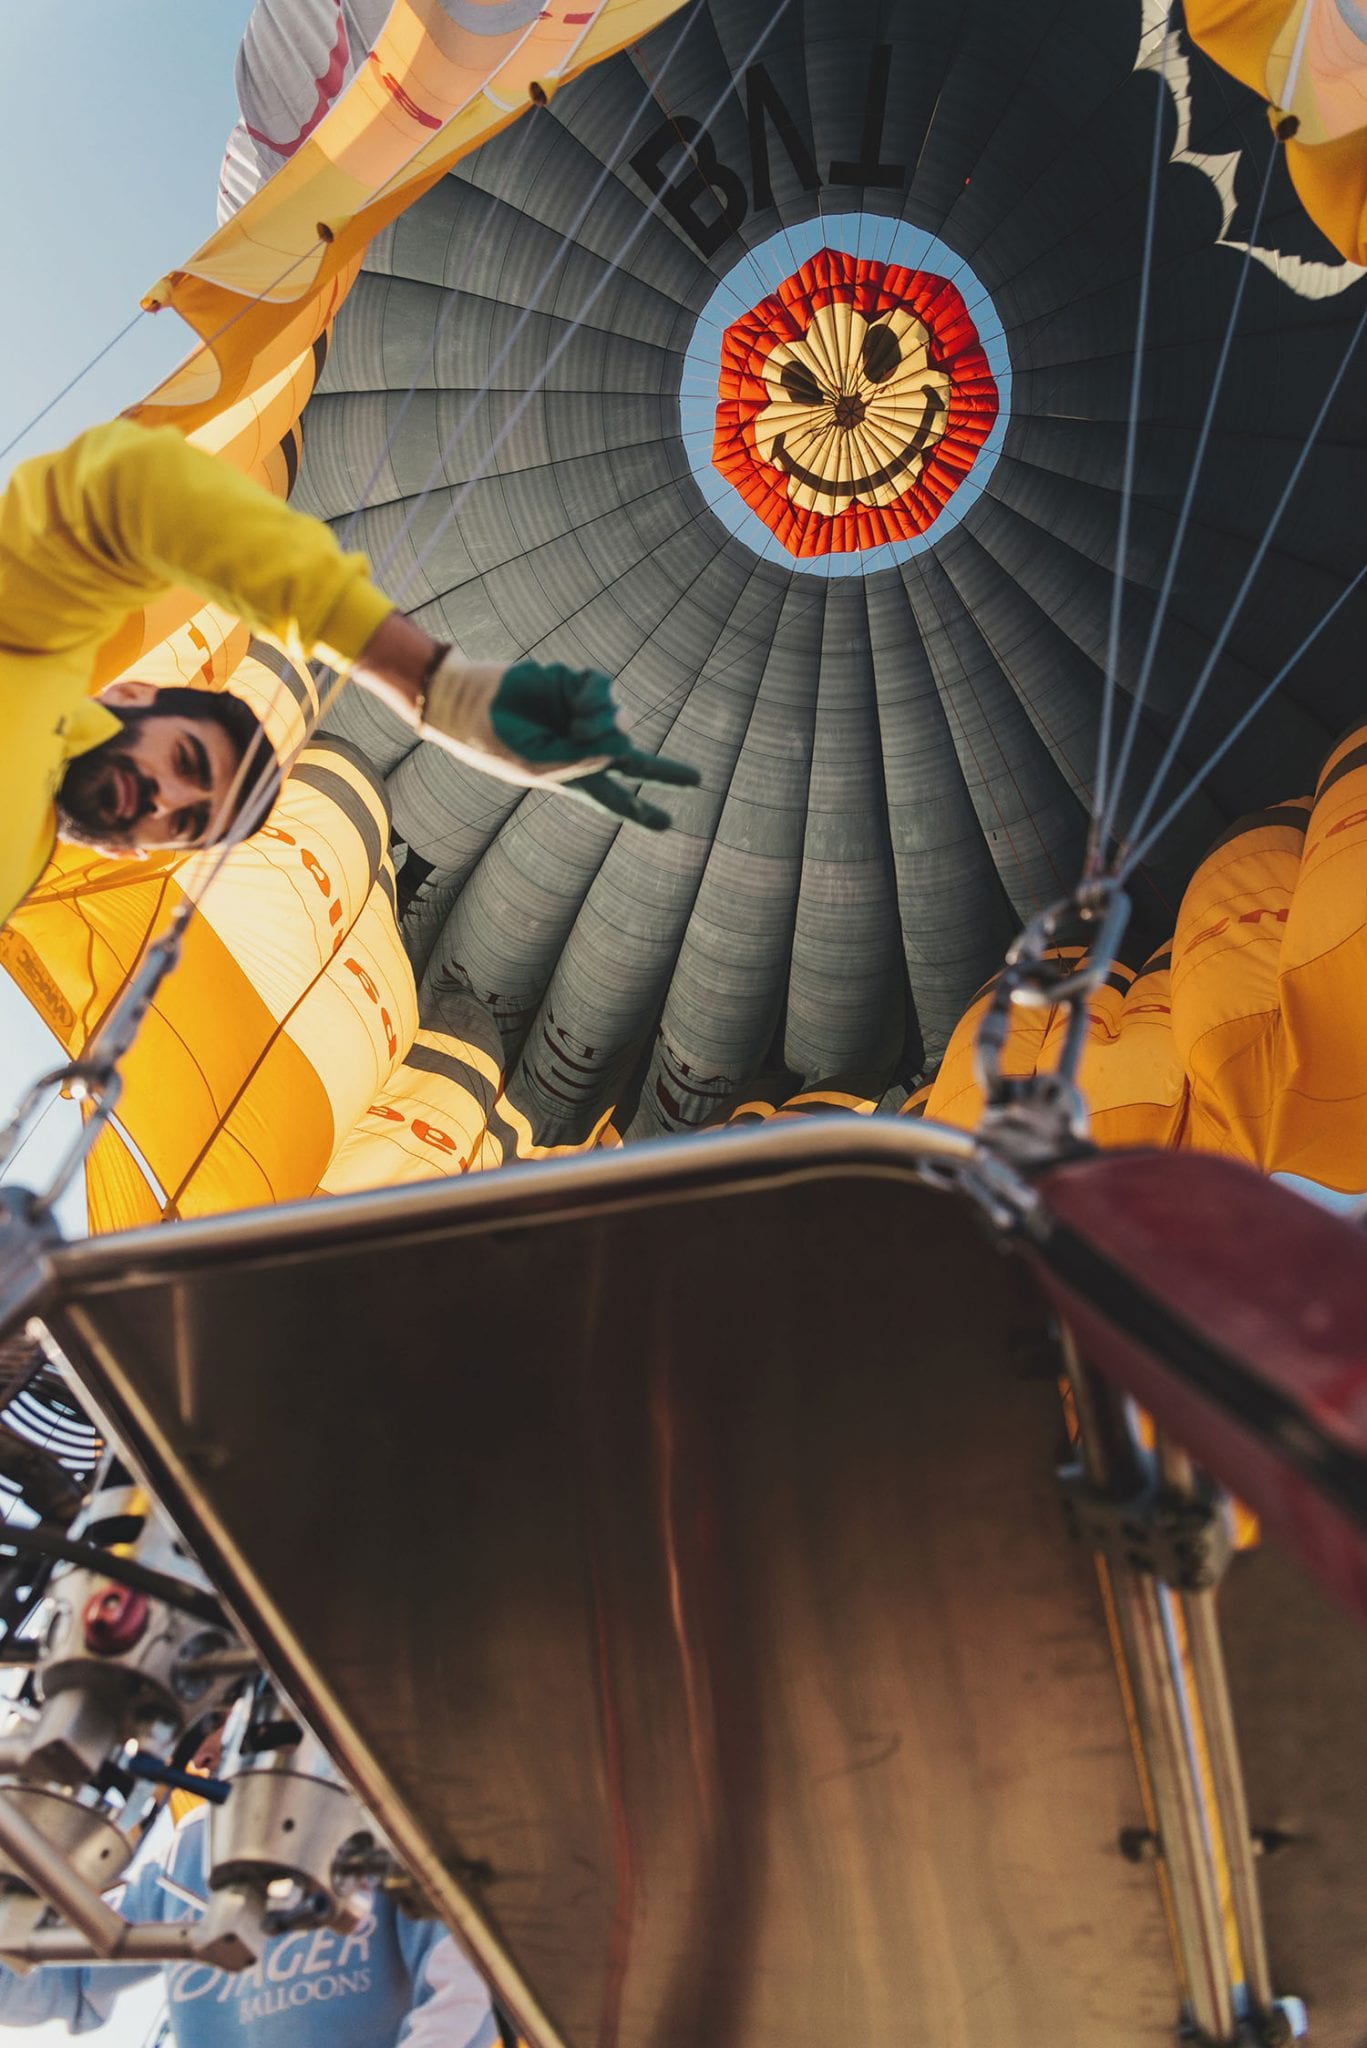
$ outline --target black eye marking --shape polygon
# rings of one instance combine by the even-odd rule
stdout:
[[[862,346],[862,364],[865,375],[875,384],[884,382],[900,364],[901,358],[899,339],[887,325],[877,325],[866,331]]]
[[[793,403],[804,406],[816,406],[822,404],[822,393],[816,377],[806,365],[795,359],[784,364],[781,373],[781,380],[786,394]]]

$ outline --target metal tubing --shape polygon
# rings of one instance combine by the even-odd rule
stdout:
[[[1249,1814],[1213,1590],[1183,1595],[1183,1602],[1194,1684],[1206,1733],[1213,1791],[1221,1823],[1230,1878],[1231,1901],[1250,2001],[1261,2017],[1272,2009],[1274,1998]]]
[[[1208,2042],[1231,2041],[1236,2029],[1234,1992],[1225,1949],[1219,1891],[1202,1810],[1200,1787],[1187,1739],[1182,1710],[1182,1672],[1176,1667],[1163,1612],[1164,1591],[1153,1578],[1108,1559],[1118,1628],[1140,1726],[1140,1738],[1152,1789],[1177,1938],[1194,2024]],[[1098,1490],[1120,1499],[1132,1492],[1137,1469],[1122,1399],[1089,1370],[1067,1325],[1061,1328],[1062,1351],[1079,1422],[1079,1443],[1087,1475]]]
[[[605,1215],[614,1199],[631,1210],[652,1197],[721,1199],[747,1190],[758,1178],[770,1185],[787,1168],[800,1180],[818,1179],[850,1170],[912,1176],[924,1165],[973,1165],[979,1157],[978,1140],[971,1132],[921,1119],[832,1116],[729,1131],[722,1136],[673,1137],[542,1163],[535,1174],[479,1175],[339,1196],[323,1204],[312,1199],[184,1222],[171,1234],[159,1224],[51,1246],[51,1279],[64,1294],[139,1287],[151,1274],[163,1281],[217,1253],[288,1262],[326,1246],[399,1234],[407,1241],[428,1227],[447,1233],[469,1215],[469,1229],[483,1231],[525,1215],[533,1224],[550,1215],[559,1225],[583,1197]]]
[[[66,1858],[30,1820],[10,1802],[0,1796],[0,1848],[30,1888],[58,1910],[102,1961],[116,1958],[127,1923],[77,1874]]]
[[[1265,2016],[1273,2009],[1274,1997],[1243,1770],[1216,1607],[1216,1588],[1182,1594],[1194,1689],[1205,1730],[1212,1786],[1229,1870],[1231,1901],[1250,2001],[1257,2016]],[[1166,1484],[1183,1499],[1194,1499],[1197,1492],[1194,1467],[1187,1454],[1160,1437],[1160,1464]]]
[[[1163,1590],[1149,1577],[1125,1568],[1113,1571],[1117,1616],[1131,1677],[1159,1825],[1161,1849],[1168,1878],[1193,2019],[1203,2039],[1213,2043],[1233,2040],[1236,2024],[1233,1986],[1226,1956],[1219,1895],[1198,1784],[1187,1742],[1182,1714],[1180,1675],[1175,1672],[1162,1612]]]
[[[116,1947],[108,1953],[97,1949],[74,1931],[64,1928],[39,1928],[4,1950],[5,1954],[35,1965],[127,1963],[131,1962],[170,1963],[192,1959],[202,1950],[201,1931],[193,1922],[132,1924],[119,1921],[120,1932]]]
[[[260,1670],[260,1658],[252,1651],[244,1647],[212,1651],[193,1657],[179,1660],[173,1669],[177,1678],[219,1677],[245,1675]]]

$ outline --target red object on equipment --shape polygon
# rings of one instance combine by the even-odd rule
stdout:
[[[82,1617],[86,1649],[95,1655],[112,1656],[123,1654],[135,1646],[146,1629],[150,1610],[147,1596],[130,1589],[111,1584],[98,1591],[87,1601]]]
[[[1053,1168],[1036,1182],[1047,1212],[1032,1228],[1034,1261],[1047,1293],[1072,1328],[1089,1363],[1142,1403],[1162,1428],[1253,1509],[1338,1597],[1367,1620],[1367,1239],[1358,1227],[1234,1162],[1197,1153],[1108,1152]]]

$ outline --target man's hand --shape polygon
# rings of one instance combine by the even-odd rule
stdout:
[[[568,793],[656,831],[669,828],[670,815],[630,791],[618,777],[682,787],[696,786],[701,778],[694,767],[636,750],[617,726],[609,677],[597,671],[573,671],[560,664],[544,666],[528,661],[504,671],[489,705],[489,720],[496,737],[512,755],[538,769],[537,780],[558,780]]]
[[[422,735],[485,772],[524,787],[559,785],[568,794],[656,831],[669,827],[670,815],[625,786],[627,781],[651,781],[678,787],[696,786],[701,778],[693,767],[636,750],[618,727],[607,675],[526,661],[511,665],[469,662],[452,650],[444,650],[397,612],[374,635],[355,666],[354,677],[416,720]]]

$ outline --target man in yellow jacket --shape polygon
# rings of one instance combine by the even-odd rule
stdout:
[[[660,830],[670,819],[616,778],[694,785],[695,770],[635,750],[617,727],[606,675],[532,663],[471,663],[415,626],[371,582],[364,556],[343,554],[328,528],[286,506],[239,473],[189,445],[176,431],[118,422],[89,431],[60,453],[20,465],[0,500],[0,923],[38,880],[59,834],[113,853],[192,846],[263,821],[280,772],[252,711],[232,694],[163,688],[128,679],[91,696],[97,656],[131,614],[172,586],[189,585],[298,657],[324,659],[382,697],[423,735],[493,775],[526,786],[556,783],[626,819]]]

